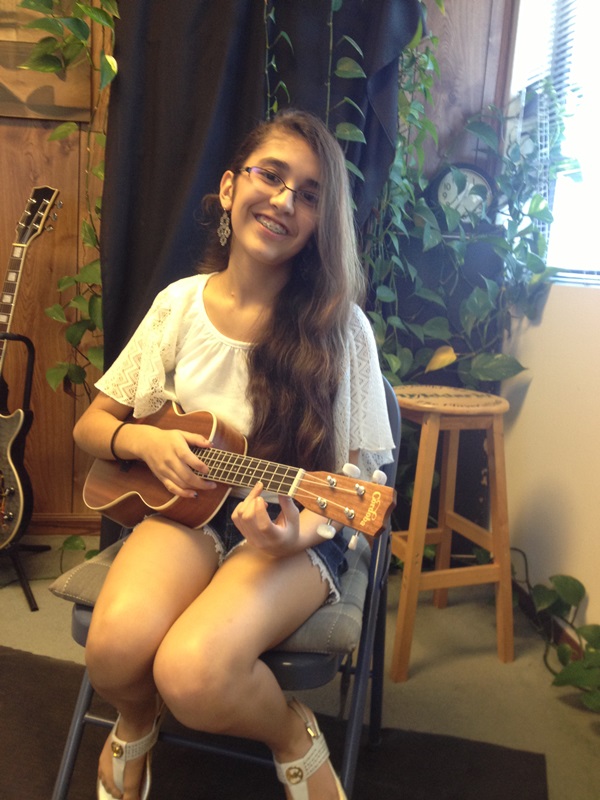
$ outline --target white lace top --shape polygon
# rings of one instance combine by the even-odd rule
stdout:
[[[230,339],[220,333],[208,319],[203,300],[203,289],[210,275],[196,275],[176,281],[158,294],[151,308],[119,356],[95,386],[115,400],[131,407],[136,417],[144,417],[160,409],[166,400],[176,400],[186,412],[209,410],[244,434],[251,429],[251,408],[246,397],[248,344]],[[368,480],[373,470],[391,461],[392,440],[374,338],[366,316],[356,305],[351,316],[345,361],[334,411],[337,470],[347,461],[349,450],[359,450],[359,467]]]

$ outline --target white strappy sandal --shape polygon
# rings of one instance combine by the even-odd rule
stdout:
[[[310,800],[307,783],[309,777],[317,771],[329,758],[329,751],[325,738],[319,728],[316,719],[311,720],[302,705],[294,699],[289,704],[290,708],[301,718],[311,739],[311,746],[303,758],[292,762],[280,763],[274,758],[275,767],[279,781],[288,787],[292,800]],[[339,796],[338,800],[348,800],[341,783],[331,764],[329,764]]]
[[[151,762],[152,750],[158,738],[160,726],[164,712],[164,705],[159,711],[156,717],[151,731],[145,736],[135,742],[126,742],[117,737],[116,732],[120,719],[119,714],[110,734],[111,739],[113,779],[118,790],[123,794],[124,790],[124,773],[127,762],[147,754],[145,768],[140,789],[140,800],[147,800],[150,791],[151,777]],[[114,800],[113,796],[105,789],[98,777],[97,786],[97,800]]]

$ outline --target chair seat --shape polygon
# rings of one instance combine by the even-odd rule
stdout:
[[[362,624],[363,609],[367,587],[370,557],[370,548],[364,537],[359,537],[356,550],[347,550],[346,558],[348,569],[341,577],[340,602],[323,606],[319,609],[295,632],[277,647],[277,651],[292,653],[322,653],[331,656],[341,656],[355,650],[359,643]],[[121,539],[108,547],[92,559],[83,562],[57,578],[50,587],[50,591],[57,596],[75,603],[73,637],[80,644],[85,646],[91,613],[109,569],[125,540]],[[346,530],[346,536],[351,536],[353,532]]]

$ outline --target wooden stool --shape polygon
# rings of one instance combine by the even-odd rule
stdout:
[[[489,583],[495,583],[496,598],[497,648],[500,661],[511,662],[514,658],[513,616],[510,551],[503,432],[503,415],[510,407],[504,398],[476,391],[438,386],[405,385],[394,388],[403,418],[418,424],[421,428],[413,497],[408,531],[392,532],[392,553],[402,560],[404,564],[392,660],[391,677],[396,683],[407,680],[410,655],[419,591],[434,590],[434,605],[438,608],[446,608],[448,588]],[[490,500],[490,531],[454,511],[460,430],[484,430],[486,438]],[[452,530],[493,554],[489,564],[450,568],[450,557]],[[438,528],[427,528],[438,440],[441,431],[443,440]],[[435,570],[429,572],[421,572],[425,544],[436,544]]]

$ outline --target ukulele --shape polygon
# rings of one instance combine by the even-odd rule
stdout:
[[[33,509],[33,495],[30,481],[24,466],[25,438],[34,417],[29,408],[20,408],[9,414],[7,405],[8,389],[2,375],[6,349],[6,340],[19,339],[29,346],[30,356],[34,349],[28,339],[10,333],[11,324],[24,261],[30,244],[47,229],[46,223],[59,192],[47,186],[33,188],[17,227],[0,299],[0,332],[5,338],[0,338],[0,549],[4,548],[27,528]]]
[[[303,506],[325,517],[373,537],[381,532],[395,504],[395,489],[380,483],[363,482],[359,478],[321,472],[308,472],[302,469],[248,456],[246,439],[242,434],[207,411],[184,413],[177,404],[166,403],[159,411],[145,418],[129,420],[134,423],[151,424],[164,430],[177,429],[200,434],[211,442],[211,447],[191,447],[192,451],[210,470],[203,478],[216,482],[216,489],[199,493],[196,499],[182,498],[172,494],[142,461],[120,462],[102,459],[95,459],[87,476],[83,491],[83,499],[87,506],[126,527],[132,527],[149,514],[157,513],[192,528],[198,528],[208,523],[219,510],[233,487],[251,488],[261,480],[266,491],[290,496]],[[322,526],[324,537],[331,536],[329,524]]]

